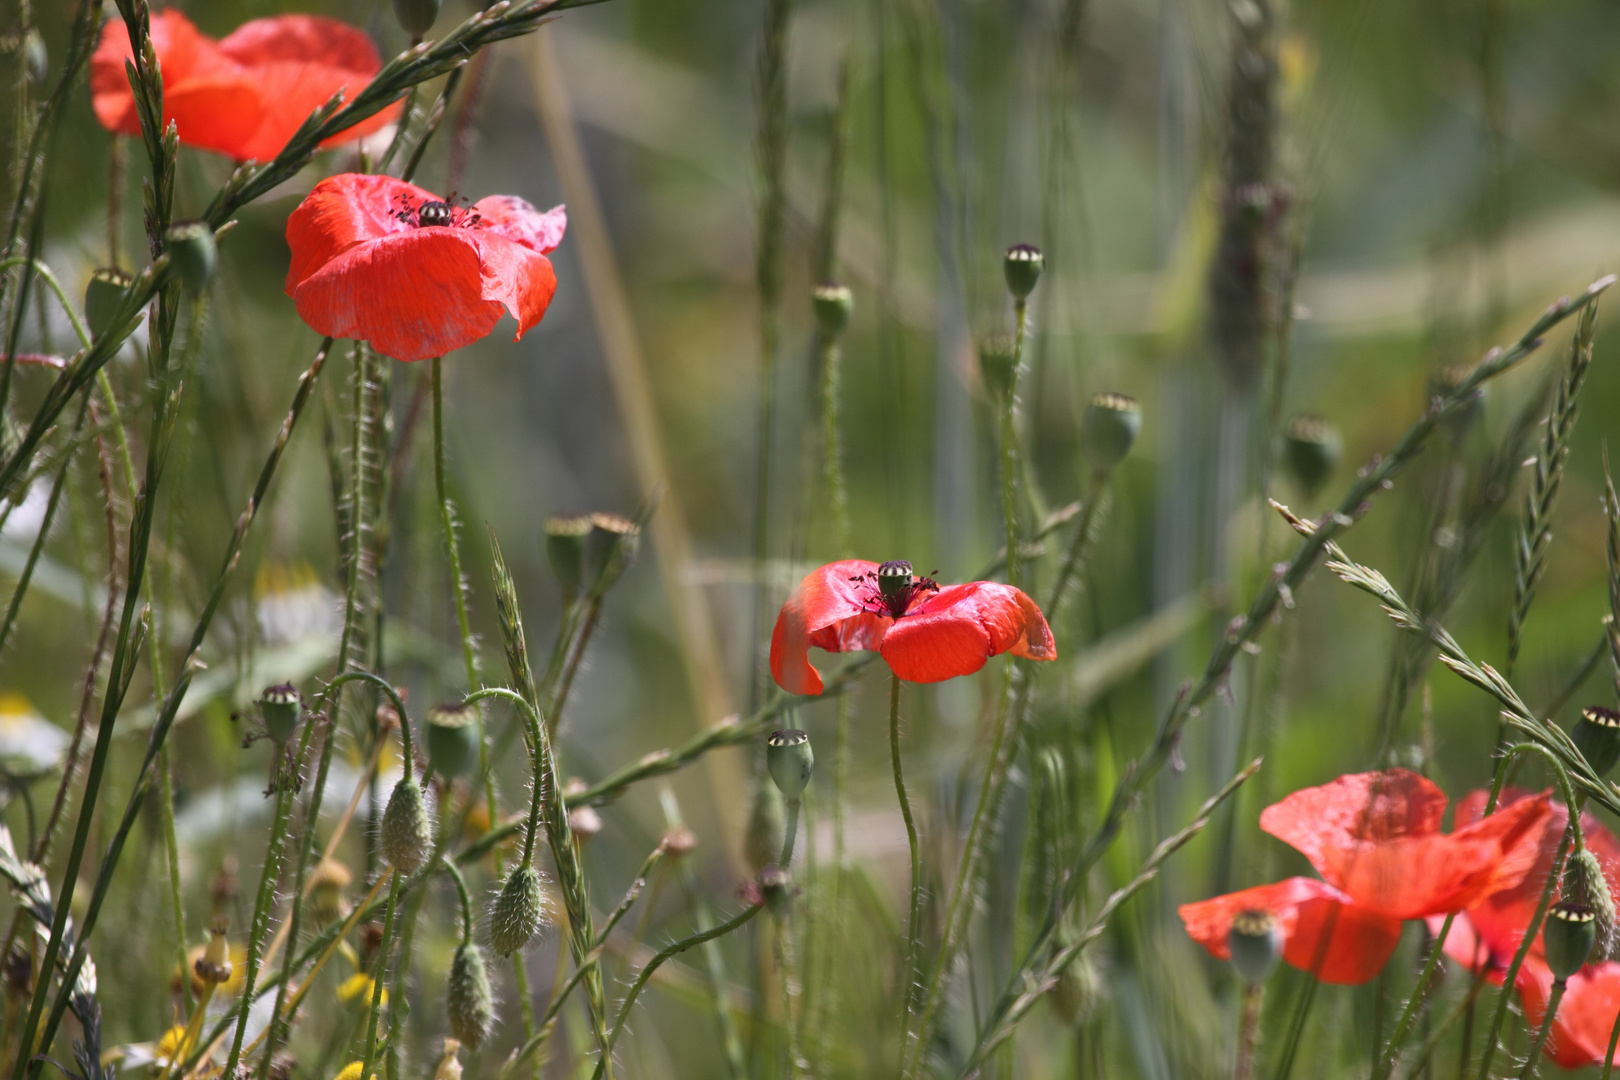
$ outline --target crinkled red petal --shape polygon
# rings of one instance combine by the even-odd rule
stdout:
[[[808,650],[812,645],[833,652],[870,650],[878,647],[892,619],[865,611],[872,586],[861,586],[857,580],[877,571],[877,564],[866,560],[844,560],[820,566],[804,578],[783,605],[773,631],[770,655],[771,674],[778,685],[791,694],[818,695],[824,687],[818,671],[809,663]]]
[[[178,11],[166,10],[150,18],[151,39],[164,80],[164,124],[174,120],[180,139],[187,144],[224,152],[252,132],[259,122],[260,98],[250,76]],[[116,133],[139,134],[140,126],[125,66],[133,54],[126,26],[121,18],[108,19],[92,57],[90,77],[93,109],[103,126]]]
[[[1359,840],[1386,840],[1400,837],[1438,834],[1447,802],[1445,794],[1428,779],[1401,768],[1384,771],[1344,775],[1325,785],[1299,790],[1261,812],[1260,828],[1300,851],[1325,877],[1329,874],[1323,863],[1323,852],[1330,848],[1346,846]]]
[[[542,213],[521,197],[506,195],[493,195],[481,199],[471,207],[471,211],[479,216],[483,228],[540,254],[547,254],[559,246],[566,230],[567,220],[565,206],[559,205]]]
[[[1324,982],[1354,986],[1371,980],[1382,970],[1400,939],[1401,921],[1354,905],[1348,896],[1324,882],[1298,877],[1181,906],[1178,910],[1191,937],[1219,959],[1229,959],[1228,937],[1233,917],[1251,909],[1269,912],[1277,918],[1285,936],[1283,958],[1292,966],[1315,974]]]
[[[417,231],[396,216],[402,196],[414,207],[439,198],[434,193],[388,176],[346,173],[321,179],[289,217],[285,234],[292,254],[285,290],[291,296],[299,284],[358,243]]]
[[[920,596],[885,635],[880,650],[893,671],[903,680],[921,683],[937,682],[978,671],[990,657],[1006,652],[1036,660],[1056,659],[1055,641],[1038,606],[1021,590],[995,582],[976,582],[947,587]]]

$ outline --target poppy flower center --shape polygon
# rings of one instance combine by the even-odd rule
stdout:
[[[453,193],[447,201],[427,200],[414,206],[409,195],[399,195],[396,200],[399,208],[393,212],[393,216],[406,225],[417,228],[440,227],[455,227],[474,228],[480,225],[482,216],[456,204],[457,198]]]
[[[418,227],[446,227],[452,224],[452,214],[450,206],[443,202],[436,201],[424,203],[417,210]]]
[[[898,619],[905,615],[916,596],[923,592],[938,592],[939,586],[931,577],[915,577],[911,563],[903,560],[895,560],[882,563],[877,570],[853,576],[850,580],[865,594],[861,600],[863,611]]]

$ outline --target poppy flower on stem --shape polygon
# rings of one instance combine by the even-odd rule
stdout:
[[[937,682],[979,671],[990,657],[1006,653],[1034,660],[1055,660],[1057,647],[1040,607],[1027,595],[1011,585],[983,581],[941,587],[931,578],[915,576],[909,563],[897,560],[881,564],[851,559],[823,565],[805,577],[783,605],[771,637],[770,666],[776,683],[791,694],[819,695],[824,682],[807,656],[811,645],[830,652],[878,651],[899,679],[919,683]]]
[[[559,246],[567,224],[562,206],[542,213],[520,198],[496,194],[464,207],[407,182],[380,175],[340,174],[321,181],[289,217],[286,233],[292,256],[285,287],[303,321],[325,337],[362,339],[384,354],[405,362],[438,357],[488,335],[507,310],[518,321],[517,339],[540,322],[556,288],[555,273],[545,254]]]
[[[1604,1064],[1615,1020],[1620,1013],[1620,963],[1606,961],[1587,965],[1567,979],[1564,993],[1554,1016],[1544,1054],[1564,1069]],[[1527,958],[1516,983],[1523,1003],[1526,1026],[1533,1032],[1539,1028],[1545,1017],[1554,982],[1553,972],[1542,961]]]
[[[201,33],[185,16],[172,9],[151,16],[150,34],[163,79],[163,124],[174,121],[181,143],[242,160],[270,160],[276,156],[312,112],[341,90],[351,98],[381,69],[380,56],[362,31],[336,20],[306,15],[288,15],[252,20],[218,42]],[[140,134],[140,123],[125,64],[134,56],[126,24],[116,17],[107,23],[91,59],[90,80],[93,110],[102,126],[115,133]],[[400,107],[397,103],[328,139],[324,145],[334,145],[368,135],[398,118]]]
[[[1390,957],[1404,920],[1455,913],[1499,892],[1519,886],[1536,864],[1552,813],[1547,794],[1525,797],[1481,820],[1465,821],[1449,835],[1439,831],[1448,799],[1432,782],[1404,769],[1343,776],[1326,785],[1299,790],[1260,814],[1261,828],[1301,851],[1326,880],[1297,878],[1181,907],[1189,935],[1223,959],[1232,917],[1245,910],[1265,911],[1277,917],[1285,935],[1284,960],[1329,982],[1360,983],[1376,976]],[[1454,924],[1455,948],[1475,948],[1471,927],[1460,936]]]

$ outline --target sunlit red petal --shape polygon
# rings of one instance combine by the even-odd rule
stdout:
[[[242,69],[178,11],[167,10],[150,17],[150,34],[164,80],[164,123],[174,120],[182,142],[214,150],[246,136],[259,124],[260,96]],[[93,109],[104,128],[124,134],[139,134],[140,126],[124,63],[133,56],[126,26],[121,18],[108,19],[91,60],[90,79]]]
[[[1563,1068],[1574,1068],[1603,1063],[1616,1017],[1620,1010],[1620,963],[1603,962],[1585,967],[1567,980],[1565,992],[1553,1021],[1544,1053]],[[1553,982],[1552,972],[1540,961],[1527,959],[1520,971],[1517,985],[1523,1005],[1526,1025],[1532,1030],[1538,1029],[1545,1016]]]
[[[560,205],[542,213],[522,198],[508,195],[493,195],[481,199],[471,207],[471,211],[480,217],[482,226],[487,230],[541,254],[548,254],[561,243],[567,225],[566,210]]]
[[[552,265],[546,257],[526,247],[480,229],[458,230],[470,234],[480,251],[481,293],[484,299],[503,304],[519,323],[514,339],[518,339],[540,322],[555,292],[556,278]]]
[[[322,179],[289,217],[286,232],[292,257],[286,282],[286,291],[290,296],[299,284],[356,244],[414,231],[396,216],[402,196],[414,207],[439,198],[434,194],[404,181],[381,175],[346,173]]]
[[[1403,769],[1343,775],[1328,784],[1297,791],[1263,811],[1259,820],[1261,829],[1296,848],[1325,876],[1324,851],[1360,840],[1385,840],[1400,837],[1438,834],[1448,799],[1430,780]]]
[[[1322,881],[1298,877],[1185,905],[1177,909],[1191,937],[1219,959],[1229,959],[1227,940],[1233,917],[1246,910],[1267,911],[1277,918],[1285,936],[1284,959],[1298,969],[1313,972],[1324,982],[1349,985],[1365,983],[1382,971],[1400,938],[1401,921],[1356,906],[1349,897]]]
[[[876,572],[878,564],[863,560],[843,560],[821,566],[805,577],[783,605],[773,632],[770,656],[771,673],[778,685],[791,694],[819,695],[824,687],[818,671],[808,662],[808,650],[812,645],[833,652],[876,649],[892,619],[864,610],[872,586],[862,586],[855,580]]]
[[[305,279],[292,293],[297,311],[306,323],[325,336],[366,340],[381,353],[405,362],[440,356],[488,335],[502,314],[503,304],[482,298],[479,248],[465,229],[433,228],[413,230],[354,246]]]
[[[1466,912],[1458,912],[1444,942],[1445,955],[1471,972],[1486,971],[1487,979],[1494,985],[1501,985],[1506,966],[1511,962],[1512,953],[1498,953],[1482,938]],[[1431,935],[1438,935],[1444,926],[1446,916],[1428,916],[1425,921]]]
[[[978,671],[990,657],[1006,652],[1036,660],[1055,660],[1056,651],[1051,632],[1037,605],[1020,590],[997,582],[976,582],[942,588],[922,595],[884,636],[881,651],[886,662],[902,680],[921,683],[937,682]]]

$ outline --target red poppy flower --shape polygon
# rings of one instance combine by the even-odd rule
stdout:
[[[1566,989],[1552,1023],[1544,1053],[1560,1066],[1569,1069],[1604,1064],[1613,1027],[1620,1010],[1620,963],[1607,961],[1585,966],[1566,981]],[[1517,981],[1527,1026],[1536,1031],[1544,1019],[1553,981],[1553,974],[1542,962],[1526,958]]]
[[[274,158],[312,111],[342,89],[352,98],[380,70],[381,60],[367,35],[339,21],[314,16],[290,15],[249,21],[218,43],[199,32],[180,12],[171,9],[151,16],[150,32],[164,82],[164,123],[175,121],[180,142],[242,160]],[[127,28],[120,18],[108,21],[91,60],[92,105],[100,123],[112,132],[139,134],[140,126],[124,62],[133,56]],[[326,141],[329,145],[362,137],[396,119],[401,108],[396,103]]]
[[[556,278],[546,254],[561,242],[567,219],[562,206],[543,213],[514,196],[488,196],[470,207],[452,206],[429,191],[383,175],[340,174],[321,181],[288,219],[286,235],[293,254],[285,288],[305,322],[324,336],[365,340],[382,353],[406,362],[440,356],[488,335],[505,310],[518,319],[517,339],[540,321],[556,288]]]
[[[915,577],[909,563],[844,560],[822,566],[806,576],[784,604],[772,634],[770,667],[777,684],[792,694],[818,695],[824,687],[819,673],[807,660],[811,645],[832,652],[877,650],[900,679],[925,684],[977,672],[989,658],[1004,653],[1041,661],[1056,659],[1055,643],[1044,616],[1030,596],[1009,585],[985,581],[942,587],[929,578]]]
[[[1522,799],[1485,818],[1446,834],[1439,832],[1447,798],[1434,783],[1405,769],[1347,775],[1328,784],[1296,792],[1261,813],[1260,828],[1301,851],[1326,880],[1352,897],[1358,905],[1401,919],[1453,912],[1470,906],[1492,894],[1518,885],[1535,865],[1551,813],[1547,794]]]
[[[1349,896],[1325,882],[1297,877],[1178,907],[1189,935],[1219,960],[1230,959],[1228,939],[1233,918],[1244,911],[1263,911],[1275,916],[1284,936],[1283,958],[1293,967],[1313,973],[1324,982],[1348,985],[1366,983],[1382,970],[1400,939],[1402,920],[1357,906]]]

